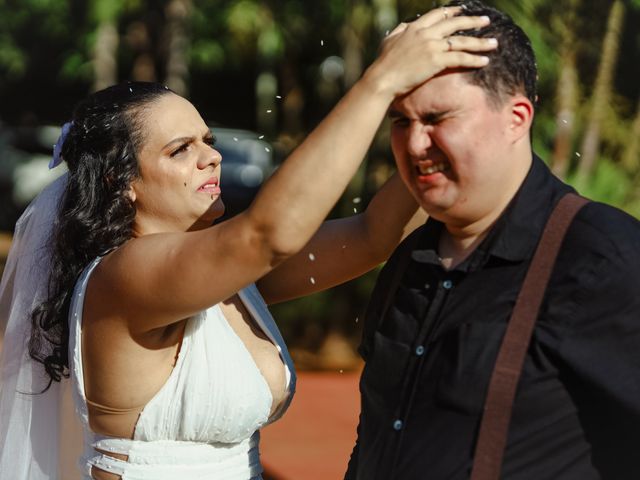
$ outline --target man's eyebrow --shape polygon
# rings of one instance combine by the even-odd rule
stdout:
[[[420,115],[421,120],[426,123],[435,123],[439,121],[451,111],[449,110],[442,110],[440,111],[431,111]],[[405,118],[406,116],[401,112],[395,109],[389,108],[387,115],[389,119]]]
[[[450,112],[449,110],[445,110],[441,111],[434,111],[428,112],[422,115],[421,114],[421,118],[424,122],[429,123],[433,123],[437,122]]]
[[[395,109],[390,108],[388,111],[387,116],[390,118],[400,118],[405,116],[404,114],[399,111]]]

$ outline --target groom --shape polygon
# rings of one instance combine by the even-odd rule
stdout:
[[[476,71],[448,71],[394,102],[390,110],[392,150],[402,178],[431,219],[400,245],[381,272],[367,312],[360,352],[366,362],[360,384],[362,399],[358,436],[345,479],[373,480],[469,479],[488,384],[505,329],[545,223],[558,200],[572,189],[557,179],[531,150],[530,132],[536,98],[536,63],[529,39],[507,15],[474,0],[450,3],[465,5],[464,15],[490,15],[491,24],[476,35],[497,38],[500,43],[488,66]],[[502,479],[640,479],[640,290],[640,223],[617,209],[593,202],[582,208],[568,230],[555,265],[530,342],[515,399],[502,467]]]

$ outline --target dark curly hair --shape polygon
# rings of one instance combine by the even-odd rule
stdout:
[[[496,38],[499,43],[498,49],[482,54],[490,57],[490,62],[487,66],[468,72],[469,80],[471,84],[479,86],[484,89],[493,105],[497,106],[502,105],[506,96],[523,93],[535,106],[537,102],[537,66],[534,52],[528,37],[520,27],[514,23],[510,16],[477,0],[454,0],[445,5],[449,7],[460,6],[464,8],[459,15],[474,16],[488,16],[491,22],[488,26],[475,30],[460,31],[455,34],[483,38]]]
[[[131,237],[136,210],[128,194],[131,182],[139,176],[137,154],[145,139],[144,122],[148,106],[160,97],[172,91],[157,83],[129,82],[110,87],[92,94],[75,108],[70,129],[62,147],[62,156],[69,169],[68,179],[52,234],[52,256],[47,299],[32,311],[32,329],[29,344],[29,353],[33,359],[43,364],[50,381],[44,391],[50,387],[52,382],[69,376],[68,347],[69,336],[68,319],[71,297],[79,276],[92,260],[123,244]]]

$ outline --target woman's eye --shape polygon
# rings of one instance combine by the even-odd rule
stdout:
[[[217,142],[217,138],[215,136],[211,136],[204,139],[204,142],[210,146],[210,147],[214,147],[215,146]]]
[[[189,147],[189,143],[184,143],[186,144],[183,144],[175,150],[170,154],[170,157],[173,157],[183,152],[187,151]]]

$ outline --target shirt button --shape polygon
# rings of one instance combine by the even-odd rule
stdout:
[[[448,290],[452,288],[453,284],[451,281],[452,280],[445,280],[442,285],[443,285],[443,288]]]
[[[403,426],[403,422],[402,421],[398,419],[399,420],[395,420],[393,424],[393,429],[397,431],[401,430]]]
[[[415,353],[417,356],[421,356],[424,354],[425,350],[424,346],[421,345],[417,347],[416,346]]]

